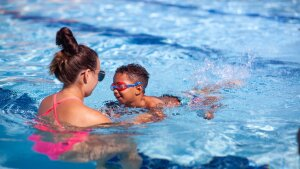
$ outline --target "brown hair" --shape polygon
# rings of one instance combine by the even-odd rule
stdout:
[[[63,49],[56,53],[49,67],[50,71],[50,74],[54,74],[57,79],[64,83],[65,87],[75,82],[76,79],[80,71],[87,69],[91,69],[94,72],[97,67],[97,60],[98,56],[96,52],[88,47],[84,45],[78,44],[71,30],[67,27],[63,27],[57,32],[56,37],[56,44]]]
[[[127,64],[129,65],[125,65],[118,67],[115,73],[115,74],[120,73],[126,73],[130,80],[135,81],[133,82],[138,82],[138,81],[142,82],[142,85],[144,89],[144,93],[145,92],[145,88],[147,87],[150,74],[149,76],[149,74],[145,68],[138,64]]]

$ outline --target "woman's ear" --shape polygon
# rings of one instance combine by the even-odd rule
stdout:
[[[90,69],[86,69],[83,73],[83,80],[84,84],[87,84],[89,76]]]

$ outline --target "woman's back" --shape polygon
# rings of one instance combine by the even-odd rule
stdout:
[[[52,125],[60,128],[66,125],[70,126],[68,125],[79,127],[86,127],[95,125],[103,123],[108,123],[111,121],[107,117],[100,113],[84,105],[82,100],[77,97],[70,95],[64,95],[60,93],[56,93],[45,98],[41,103],[39,110],[39,118],[47,121]]]

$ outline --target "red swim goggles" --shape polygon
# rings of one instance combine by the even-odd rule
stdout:
[[[116,90],[121,91],[122,91],[128,88],[137,86],[142,84],[142,82],[137,82],[133,84],[127,84],[123,82],[119,82],[115,83],[112,83],[110,88],[112,91],[116,89]]]

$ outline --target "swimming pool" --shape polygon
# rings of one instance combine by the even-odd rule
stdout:
[[[1,112],[0,122],[0,168],[95,168],[102,159],[111,159],[107,167],[118,168],[120,163],[113,155],[131,153],[142,158],[142,168],[214,168],[218,167],[239,168],[299,168],[299,157],[297,153],[296,133],[300,126],[300,9],[300,1],[294,0],[281,2],[275,1],[217,1],[141,0],[108,0],[94,1],[90,0],[56,1],[29,0],[13,1],[4,0],[0,2],[0,99]],[[221,90],[217,95],[223,98],[220,102],[223,106],[218,109],[213,120],[204,120],[201,113],[193,110],[186,106],[164,110],[168,117],[160,122],[128,127],[115,127],[96,129],[91,137],[96,142],[86,145],[86,154],[81,151],[75,151],[69,156],[56,160],[35,151],[33,142],[27,138],[37,131],[29,124],[35,116],[38,105],[42,98],[60,89],[62,85],[48,74],[48,65],[57,49],[55,45],[55,33],[63,25],[71,28],[79,42],[86,44],[98,52],[102,67],[107,73],[106,79],[98,85],[95,91],[85,102],[91,107],[99,108],[108,100],[114,100],[114,96],[109,89],[114,71],[118,66],[134,62],[144,65],[151,75],[147,91],[148,95],[172,94],[181,96],[183,91],[187,91],[198,85],[202,86],[237,79],[242,81],[243,85],[238,88]],[[60,142],[61,138],[42,134],[42,136]],[[134,165],[134,161],[128,161]]]

